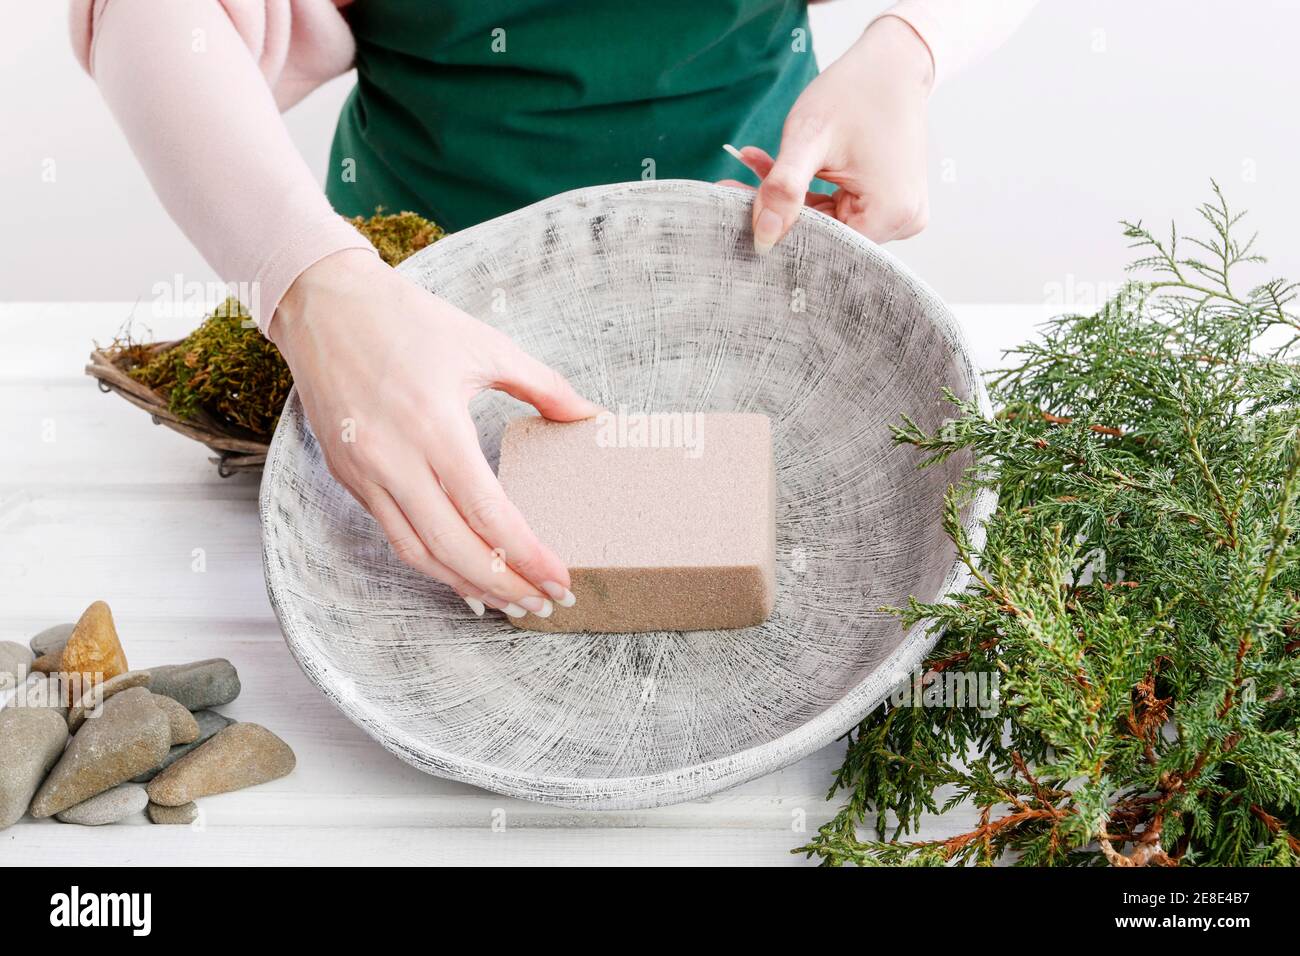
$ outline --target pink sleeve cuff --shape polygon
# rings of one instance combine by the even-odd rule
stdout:
[[[1006,41],[1031,11],[1037,0],[901,0],[870,22],[891,16],[904,21],[915,31],[928,48],[933,61],[936,87],[943,80],[982,58]]]
[[[297,277],[312,265],[331,254],[347,249],[365,249],[375,252],[374,247],[358,230],[342,217],[334,216],[314,223],[298,233],[266,259],[254,278],[251,293],[253,301],[244,304],[263,333],[269,337],[270,325],[280,302]]]

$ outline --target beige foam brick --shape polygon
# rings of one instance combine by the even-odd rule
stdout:
[[[513,622],[523,628],[547,631],[629,632],[741,628],[759,624],[771,613],[775,596],[775,480],[770,422],[766,416],[752,414],[642,415],[630,414],[557,424],[534,416],[510,421],[502,437],[499,476],[506,491],[540,539],[550,545],[570,569],[576,605],[556,609],[548,620],[529,615]]]

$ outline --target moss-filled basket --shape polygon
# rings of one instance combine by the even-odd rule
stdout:
[[[85,370],[105,392],[113,392],[152,415],[152,420],[204,445],[216,455],[213,459],[223,477],[251,469],[260,469],[293,382],[289,369],[278,351],[250,321],[241,303],[231,298],[217,307],[192,334],[181,340],[150,343],[119,341],[93,351]],[[441,228],[411,212],[387,215],[380,211],[374,217],[349,219],[371,241],[385,262],[394,265],[444,236]]]

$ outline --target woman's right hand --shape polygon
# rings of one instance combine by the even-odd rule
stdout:
[[[332,474],[379,522],[396,555],[408,565],[454,588],[479,615],[487,604],[517,618],[529,612],[545,618],[553,611],[552,601],[566,607],[573,603],[568,570],[553,551],[539,541],[506,495],[482,453],[467,403],[484,388],[498,389],[530,404],[548,420],[571,421],[595,416],[601,409],[577,394],[567,380],[520,349],[509,337],[416,286],[366,250],[345,250],[326,257],[302,273],[279,304],[270,333],[289,365],[308,417]]]

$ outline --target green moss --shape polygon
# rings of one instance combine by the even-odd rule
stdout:
[[[290,371],[276,348],[255,328],[247,327],[248,314],[236,300],[230,298],[215,310],[194,333],[174,347],[131,373],[136,379],[167,396],[170,411],[183,418],[194,419],[206,415],[225,425],[242,429],[252,437],[266,437],[272,433],[292,383]]]
[[[409,256],[431,244],[446,235],[440,227],[414,213],[408,212],[384,216],[382,208],[371,218],[357,217],[348,220],[371,241],[383,260],[391,266],[395,266]]]
[[[254,440],[269,441],[293,382],[288,368],[277,349],[248,321],[249,315],[239,302],[230,298],[215,310],[190,336],[144,363],[131,368],[132,377],[165,396],[172,413],[187,419],[209,418]],[[384,261],[393,266],[445,235],[442,229],[412,212],[384,216],[381,209],[374,217],[349,219],[374,245]]]

